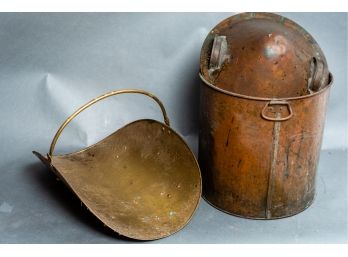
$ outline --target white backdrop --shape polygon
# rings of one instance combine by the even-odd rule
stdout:
[[[41,196],[46,190],[34,188],[32,179],[25,170],[31,165],[38,162],[30,153],[34,149],[46,154],[55,132],[64,119],[80,106],[96,96],[112,90],[127,88],[135,88],[144,89],[156,95],[163,101],[174,129],[182,135],[197,154],[199,82],[199,55],[202,43],[208,32],[221,20],[233,13],[97,13],[0,13],[0,187],[0,242],[25,241],[25,236],[39,228],[35,222],[40,208],[52,216],[53,210],[43,208],[50,200],[49,196],[43,204]],[[323,150],[347,149],[347,14],[333,13],[287,13],[282,14],[298,23],[314,36],[326,55],[330,69],[335,79],[331,94],[323,143]],[[57,145],[57,151],[61,153],[79,149],[98,141],[127,123],[140,118],[151,118],[162,120],[160,109],[151,100],[139,95],[130,96],[121,95],[106,100],[87,110],[67,127]],[[11,217],[1,213],[1,205],[7,211],[11,209]],[[44,233],[44,237],[37,236],[33,240],[39,242],[48,236]],[[10,233],[11,226],[17,226],[17,233]],[[50,208],[60,209],[52,203]],[[7,230],[6,237],[1,236]],[[23,222],[19,226],[16,222]]]

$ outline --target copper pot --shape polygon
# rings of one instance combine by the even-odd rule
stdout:
[[[333,81],[328,69],[325,57],[317,43],[305,30],[295,23],[281,16],[268,13],[243,13],[231,17],[218,24],[208,35],[202,47],[200,63],[200,76],[202,80],[200,99],[200,115],[199,160],[202,173],[204,198],[214,206],[226,212],[243,217],[262,219],[274,219],[293,215],[305,209],[312,203],[315,193],[315,179],[321,144],[330,87]]]

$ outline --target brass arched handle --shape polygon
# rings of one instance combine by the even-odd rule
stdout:
[[[112,96],[120,94],[129,93],[133,93],[142,94],[152,98],[154,100],[155,100],[160,107],[163,115],[164,121],[167,126],[170,126],[170,122],[163,104],[156,96],[148,92],[142,90],[134,89],[126,89],[124,90],[112,91],[108,93],[102,95],[90,101],[78,109],[64,121],[64,123],[60,126],[53,139],[50,146],[49,153],[47,154],[49,161],[51,160],[51,156],[52,156],[58,139],[65,127],[79,114],[86,109],[99,101],[109,97]]]

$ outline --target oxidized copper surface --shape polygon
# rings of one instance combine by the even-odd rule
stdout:
[[[199,159],[202,173],[204,198],[213,205],[226,212],[240,216],[259,219],[272,219],[293,215],[307,208],[313,200],[315,193],[315,179],[321,144],[330,86],[333,80],[329,75],[325,58],[319,47],[312,37],[296,24],[281,16],[264,13],[247,13],[234,16],[223,21],[210,32],[202,47],[200,67],[201,71],[200,114]]]
[[[203,45],[201,53],[200,68],[201,73],[208,82],[227,91],[249,96],[277,98],[294,97],[308,94],[310,89],[314,87],[315,91],[328,84],[328,73],[326,59],[317,43],[310,34],[298,25],[290,20],[278,15],[267,13],[242,13],[226,19],[217,25],[208,35]]]

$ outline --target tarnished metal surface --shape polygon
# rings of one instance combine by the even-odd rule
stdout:
[[[208,35],[203,45],[200,64],[200,71],[207,81],[225,90],[249,96],[282,98],[306,95],[313,87],[316,91],[328,83],[328,71],[325,57],[318,45],[311,35],[298,25],[290,20],[278,15],[267,13],[243,13],[231,17],[218,24]],[[211,70],[211,66],[223,58],[224,63],[219,63],[219,69]],[[222,38],[226,40],[225,44],[221,44]],[[219,59],[219,54],[224,56]],[[221,47],[220,51],[215,48]]]
[[[313,200],[315,192],[315,177],[319,156],[330,86],[332,82],[324,56],[312,37],[297,25],[281,16],[270,14],[259,13],[257,14],[241,14],[227,19],[214,28],[207,38],[203,46],[201,56],[201,75],[199,157],[203,181],[203,195],[206,200],[223,211],[240,216],[259,219],[273,219],[293,215],[307,208]],[[211,43],[217,35],[226,36],[227,40],[229,57],[213,74],[209,70]]]
[[[180,136],[167,125],[153,120],[139,120],[125,126],[98,143],[78,152],[62,155],[53,155],[54,146],[65,125],[82,110],[86,108],[87,104],[73,114],[63,125],[52,142],[50,153],[47,158],[34,152],[78,197],[85,206],[108,227],[121,235],[140,240],[148,240],[157,239],[171,235],[185,226],[192,216],[198,205],[201,193],[201,180],[199,166],[192,152]],[[165,121],[169,124],[163,107]],[[108,95],[113,95],[120,91],[116,91]],[[126,90],[122,93],[126,93],[132,90]],[[138,90],[134,93],[143,93]],[[98,100],[93,100],[91,105]]]

